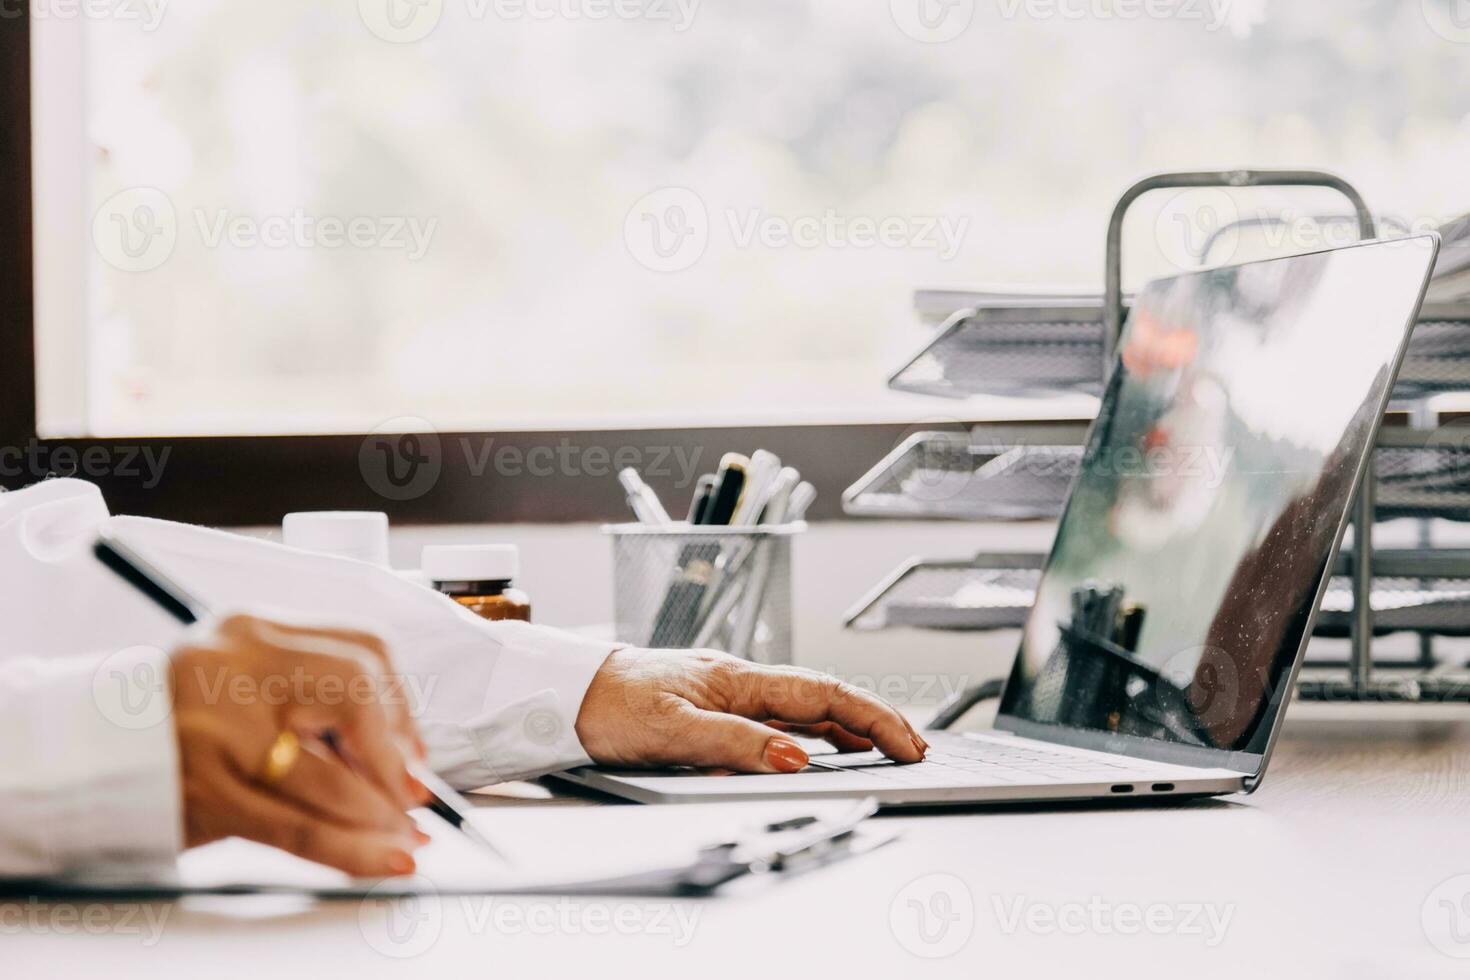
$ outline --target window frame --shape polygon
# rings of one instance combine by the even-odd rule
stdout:
[[[108,460],[106,466],[85,468],[78,474],[100,486],[115,512],[226,526],[272,525],[292,509],[382,509],[395,521],[410,524],[622,521],[631,517],[612,471],[505,474],[482,467],[485,446],[524,460],[571,443],[580,459],[614,460],[632,453],[644,460],[697,457],[700,471],[713,470],[723,453],[763,447],[797,463],[819,493],[809,517],[819,520],[842,516],[840,493],[917,428],[910,422],[466,432],[440,433],[442,468],[430,489],[404,500],[375,491],[362,463],[365,441],[384,436],[356,435],[41,438],[38,427],[30,15],[0,18],[0,171],[7,175],[0,210],[0,247],[10,260],[0,264],[0,447],[9,453],[11,463],[0,468],[0,488],[12,490],[59,473],[15,466],[15,451],[79,463],[90,452]],[[673,513],[693,491],[677,467],[673,473],[646,475]],[[142,460],[164,460],[156,483]],[[924,427],[958,429],[986,420],[977,419]]]

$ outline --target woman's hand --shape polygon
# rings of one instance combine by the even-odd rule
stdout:
[[[920,762],[928,746],[904,718],[882,699],[823,674],[799,668],[760,666],[714,651],[630,650],[614,651],[594,677],[576,719],[576,732],[589,757],[600,763],[619,766],[682,765],[759,773],[794,773],[807,765],[808,756],[786,732],[823,738],[842,751],[861,751],[876,747],[896,762]]]
[[[426,801],[428,791],[406,771],[404,751],[423,755],[405,703],[385,679],[391,668],[383,643],[372,635],[346,630],[300,627],[247,616],[232,616],[189,636],[171,658],[170,679],[182,777],[185,836],[188,847],[230,836],[245,837],[361,877],[406,874],[414,871],[413,851],[427,841],[405,811]]]

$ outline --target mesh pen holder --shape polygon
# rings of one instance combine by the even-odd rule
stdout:
[[[764,664],[791,664],[793,651],[791,554],[793,537],[805,530],[805,523],[747,528],[674,526],[658,527],[641,524],[609,525],[602,530],[612,538],[614,557],[614,603],[617,640],[637,646],[660,648],[712,648]]]

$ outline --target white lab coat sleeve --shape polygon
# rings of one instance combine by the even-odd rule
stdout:
[[[406,653],[400,665],[424,678],[422,707],[418,714],[420,730],[428,746],[430,766],[452,784],[464,789],[510,780],[524,779],[591,763],[575,732],[576,718],[592,678],[614,648],[610,644],[584,639],[562,631],[520,623],[469,622],[483,635],[481,655],[492,661],[473,671],[446,669],[440,671]],[[456,690],[462,682],[472,686]]]
[[[183,845],[177,750],[169,709],[166,654],[156,648],[140,647],[106,654],[59,657],[10,657],[0,670],[0,718],[4,718],[5,734],[0,740],[0,877],[43,876],[102,866],[146,869],[167,867]]]
[[[386,639],[398,670],[393,682],[411,707],[428,744],[431,765],[461,789],[568,768],[589,762],[573,728],[589,683],[615,645],[548,628],[483,621],[444,596],[383,569],[360,562],[303,552],[266,540],[165,521],[110,516],[97,488],[77,480],[52,480],[0,498],[0,622],[7,624],[0,648],[5,733],[0,732],[6,763],[0,780],[33,780],[32,770],[13,761],[37,756],[42,738],[12,720],[39,718],[44,732],[63,732],[80,710],[47,716],[7,709],[10,702],[53,675],[19,662],[34,657],[59,670],[53,661],[141,646],[170,651],[180,639],[182,628],[101,565],[90,552],[99,529],[108,526],[217,612],[244,610],[371,630]],[[158,753],[149,774],[173,759],[173,745],[161,742],[160,730],[117,735],[120,743],[101,752],[133,753],[153,739]],[[158,777],[144,778],[150,792],[159,789]],[[138,757],[127,755],[136,771],[145,767]],[[173,790],[160,807],[177,805]],[[80,735],[64,739],[80,751]],[[115,765],[119,783],[129,766]],[[6,804],[3,819],[18,811]],[[121,806],[135,806],[130,792]]]
[[[388,570],[357,561],[305,552],[268,541],[193,526],[120,516],[108,525],[163,570],[220,612],[239,608],[371,630],[386,640],[395,665],[392,694],[403,698],[412,710],[428,748],[430,765],[455,787],[466,789],[570,768],[591,762],[576,735],[575,722],[589,684],[616,645],[545,627],[483,620],[448,598]]]

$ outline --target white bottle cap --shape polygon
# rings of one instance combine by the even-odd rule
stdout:
[[[421,563],[422,571],[434,582],[512,581],[519,575],[519,549],[513,545],[464,545],[442,546],[424,546]]]
[[[389,567],[388,526],[387,514],[379,512],[322,511],[318,512],[299,512],[287,514],[282,522],[283,542],[288,546],[310,551],[354,559],[385,567]]]

